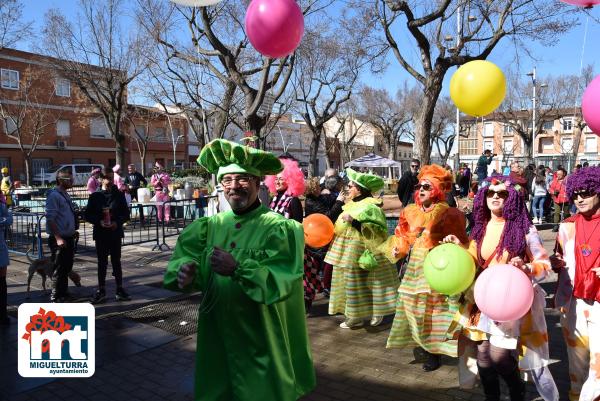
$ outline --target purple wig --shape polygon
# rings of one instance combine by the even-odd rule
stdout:
[[[600,194],[600,167],[586,167],[578,170],[568,177],[566,183],[566,192],[569,199],[572,199],[575,191],[585,190]]]
[[[474,225],[471,235],[471,239],[475,240],[479,251],[486,232],[487,224],[491,217],[491,212],[487,206],[486,198],[489,185],[494,185],[504,183],[508,191],[509,195],[504,202],[502,213],[505,220],[505,224],[501,238],[497,255],[499,258],[506,250],[510,259],[516,256],[524,257],[525,252],[525,238],[529,231],[531,223],[525,203],[522,196],[519,192],[519,188],[515,188],[508,176],[496,175],[492,175],[483,182],[475,197],[473,209]]]

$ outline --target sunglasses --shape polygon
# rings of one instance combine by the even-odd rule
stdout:
[[[573,201],[580,197],[583,199],[587,199],[592,197],[596,195],[596,193],[588,190],[584,190],[586,191],[581,191],[574,193],[573,192],[572,199]]]
[[[412,165],[409,167],[414,168],[419,168],[419,165]]]
[[[493,190],[488,190],[486,194],[487,198],[492,198],[495,196],[493,195],[498,195],[499,198],[503,199],[507,199],[509,195],[509,192],[506,190],[495,191]]]
[[[430,191],[432,188],[433,187],[429,184],[417,184],[416,186],[415,184],[414,190],[417,191],[421,189],[423,189],[425,191]]]

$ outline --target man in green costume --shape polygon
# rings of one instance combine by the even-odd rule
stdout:
[[[196,220],[181,233],[165,275],[165,287],[170,289],[199,290],[204,293],[199,315],[197,341],[195,399],[205,401],[281,401],[296,400],[313,389],[316,382],[307,331],[303,297],[303,261],[304,239],[302,226],[294,220],[289,220],[261,205],[258,196],[260,177],[280,172],[283,168],[280,162],[273,154],[222,140],[214,140],[202,149],[197,162],[211,173],[216,173],[232,210]]]

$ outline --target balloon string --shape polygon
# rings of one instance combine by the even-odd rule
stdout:
[[[579,87],[579,91],[582,92],[583,90],[583,81],[582,83],[583,67],[585,50],[587,39],[589,20],[589,14],[586,18],[586,22],[585,27],[583,41],[581,54],[580,65],[580,72],[579,76],[580,80]]]

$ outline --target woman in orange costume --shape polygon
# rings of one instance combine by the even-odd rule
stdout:
[[[425,279],[423,272],[423,264],[428,252],[446,236],[453,233],[465,244],[469,243],[465,228],[465,217],[458,209],[449,207],[445,200],[445,194],[452,189],[452,175],[442,167],[437,165],[427,165],[422,168],[418,176],[419,182],[415,188],[414,203],[402,210],[395,233],[382,247],[389,259],[394,262],[405,257],[408,263],[398,293],[396,313],[386,348],[399,348],[409,346],[419,346],[427,352],[428,358],[422,369],[428,371],[436,370],[440,365],[440,354],[457,357],[457,342],[449,339],[453,336],[448,332],[458,308],[459,296],[449,297],[432,290]]]

